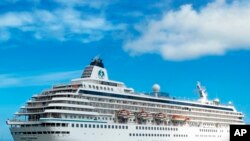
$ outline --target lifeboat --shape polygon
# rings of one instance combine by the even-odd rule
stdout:
[[[146,119],[151,118],[151,115],[148,113],[144,111],[140,111],[142,112],[137,113],[137,117],[142,119]]]
[[[185,121],[190,120],[190,118],[185,116],[177,115],[173,115],[172,118],[173,121]]]
[[[155,117],[154,115],[155,119],[160,119],[161,120],[166,118],[166,114],[162,113],[157,113],[156,115],[155,113]]]
[[[120,117],[127,118],[131,115],[130,111],[124,109],[122,110],[117,111],[117,116]]]

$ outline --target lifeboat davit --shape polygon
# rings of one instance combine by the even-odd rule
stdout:
[[[177,115],[173,115],[172,118],[173,121],[186,121],[191,119],[185,116]]]

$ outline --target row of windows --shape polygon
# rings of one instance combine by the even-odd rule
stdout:
[[[68,127],[68,124],[66,123],[44,123],[40,125],[36,124],[31,125],[27,124],[25,125],[21,125],[21,127]]]
[[[174,131],[178,131],[178,128],[174,128],[164,127],[150,127],[140,126],[136,126],[136,129],[139,130],[161,130]]]
[[[213,129],[200,129],[200,132],[219,132],[217,130]]]
[[[174,134],[174,137],[188,137],[188,135],[186,134]]]
[[[99,124],[101,125],[97,124],[71,124],[71,127],[75,128],[73,127],[82,128],[101,128],[108,129],[106,128],[111,129],[128,129],[128,126],[120,125],[107,125]]]
[[[82,116],[78,115],[80,116],[76,115],[65,115],[65,118],[76,119],[87,119],[100,120],[115,120],[110,117],[100,117],[86,116]]]
[[[195,137],[211,137],[215,138],[216,137],[221,138],[223,136],[219,135],[218,136],[214,135],[195,135]]]
[[[122,125],[112,125],[96,124],[71,124],[71,127],[82,128],[97,128],[112,129],[128,129],[128,126]],[[68,127],[68,124],[62,123],[44,123],[41,125],[32,125],[34,127],[40,127],[38,126],[45,127]],[[22,127],[30,127],[31,125],[22,125]]]
[[[151,134],[145,133],[147,134],[139,133],[130,133],[129,136],[144,136],[148,137],[146,136],[151,137],[149,136],[154,137],[170,137],[170,134]],[[172,136],[177,137],[188,137],[188,135],[186,134],[175,134]]]
[[[200,132],[222,132],[220,133],[224,132],[224,130],[220,130],[220,131],[213,129],[200,129]],[[229,130],[225,131],[228,132],[229,132]]]
[[[65,107],[53,106],[54,107],[49,107],[45,109],[50,109],[54,110],[52,109],[64,110],[68,110],[79,111],[83,111],[92,112],[93,110],[92,109],[82,108],[69,107]],[[29,110],[29,112],[37,112],[42,111],[44,110]]]
[[[101,90],[113,91],[113,88],[105,87],[92,85],[88,85],[88,88],[92,88],[98,90],[100,89]],[[86,88],[86,85],[83,85],[84,88]]]
[[[145,137],[149,136],[150,138],[150,136],[155,137],[170,137],[170,134],[150,134],[136,133],[130,133],[129,136],[147,136]]]
[[[70,132],[68,131],[38,131],[36,132],[12,132],[12,134],[18,135],[22,135],[37,134],[70,134]]]

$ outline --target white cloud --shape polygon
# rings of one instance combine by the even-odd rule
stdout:
[[[12,77],[7,74],[1,74],[0,77],[0,81],[1,79],[0,83],[0,87],[6,87],[18,84],[19,82],[20,84],[19,80],[14,77]]]
[[[51,85],[57,83],[64,83],[69,81],[72,79],[80,77],[82,70],[77,70],[79,71],[74,71],[58,72],[54,72],[45,74],[41,74],[28,76],[20,76],[20,74],[0,74],[0,88],[15,87],[34,86],[44,86]]]
[[[40,40],[45,39],[57,39],[61,41],[76,40],[84,42],[88,42],[95,41],[102,39],[104,32],[116,30],[120,30],[124,28],[124,26],[118,25],[114,25],[107,20],[103,14],[94,14],[83,12],[85,11],[78,10],[73,7],[60,7],[53,10],[46,10],[38,9],[28,12],[11,12],[5,13],[0,15],[0,29],[5,29],[5,33],[11,32],[11,29],[17,29],[22,32],[26,32],[33,33],[34,37],[35,38]],[[9,35],[9,38],[0,37],[5,39],[1,41],[5,41],[12,38]]]
[[[0,27],[6,27],[4,28],[13,27],[18,27],[29,24],[29,23],[33,23],[33,20],[31,14],[29,13],[24,12],[16,13],[8,12],[10,13],[6,13],[2,15],[0,15]]]
[[[160,20],[150,20],[145,26],[141,24],[135,26],[140,26],[140,30],[141,36],[136,39],[128,41],[124,44],[124,49],[134,55],[149,53],[157,53],[167,60],[182,60],[193,59],[209,55],[221,55],[231,50],[250,49],[250,2],[235,1],[229,4],[221,0],[217,0],[200,9],[199,11],[193,9],[191,5],[183,5],[178,11],[169,11],[164,14]]]
[[[69,7],[82,6],[86,6],[86,5],[93,8],[97,8],[97,9],[105,6],[109,4],[110,0],[103,0],[105,1],[101,0],[53,0],[56,2],[64,6]]]

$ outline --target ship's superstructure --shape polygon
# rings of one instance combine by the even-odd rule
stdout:
[[[229,124],[243,124],[243,113],[237,112],[230,102],[228,105],[221,105],[219,99],[209,101],[207,92],[198,81],[197,86],[200,97],[197,101],[178,100],[160,91],[160,85],[153,85],[153,91],[149,94],[137,93],[131,88],[126,87],[124,83],[109,80],[107,71],[101,59],[96,56],[92,61],[84,70],[81,78],[73,79],[70,84],[55,86],[48,90],[44,91],[40,94],[35,95],[17,112],[12,120],[8,120],[7,123],[10,127],[11,133],[15,141],[107,141],[167,141],[229,141]]]

